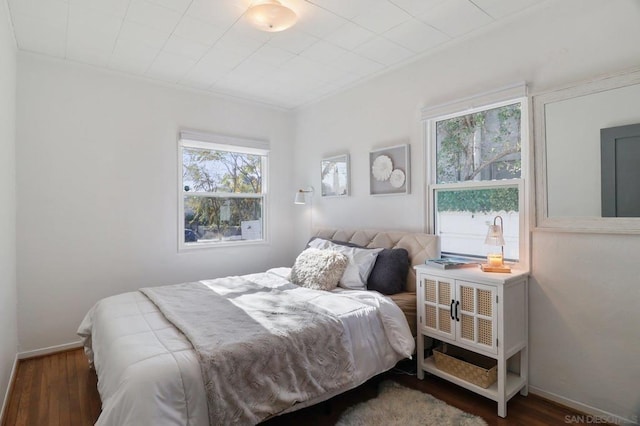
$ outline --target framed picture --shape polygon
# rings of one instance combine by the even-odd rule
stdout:
[[[406,194],[410,192],[410,144],[404,144],[370,151],[369,156],[370,195],[383,195]]]
[[[321,164],[321,197],[334,197],[349,196],[350,191],[349,186],[349,154],[345,154],[337,156],[322,159]]]

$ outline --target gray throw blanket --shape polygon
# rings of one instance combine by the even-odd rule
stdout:
[[[352,356],[344,343],[344,329],[341,321],[313,305],[314,291],[287,284],[278,288],[265,287],[241,277],[227,277],[203,283],[199,282],[140,289],[192,343],[199,358],[207,395],[210,425],[255,424],[287,409],[296,403],[309,400],[346,386],[352,378],[353,366]]]

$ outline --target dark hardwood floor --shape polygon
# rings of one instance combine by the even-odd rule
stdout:
[[[83,351],[78,349],[46,356],[20,361],[3,421],[3,426],[34,425],[93,425],[99,415],[101,404],[96,386],[97,382],[95,372],[89,368]],[[489,425],[515,425],[539,426],[567,424],[567,417],[578,413],[533,395],[526,397],[517,395],[508,404],[508,417],[504,419],[498,417],[496,403],[431,375],[421,381],[414,376],[390,372],[376,378],[353,390],[324,403],[274,418],[264,423],[265,426],[300,425],[333,425],[347,407],[376,396],[378,382],[388,378],[404,385],[427,393],[463,410],[483,417]]]

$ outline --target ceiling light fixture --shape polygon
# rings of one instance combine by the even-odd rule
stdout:
[[[297,19],[296,13],[291,9],[282,5],[278,0],[264,0],[262,1],[255,1],[245,14],[248,20],[257,28],[263,31],[272,32],[284,31],[294,25]]]

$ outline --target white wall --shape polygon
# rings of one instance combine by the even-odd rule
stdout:
[[[640,66],[640,2],[633,0],[557,0],[543,3],[491,32],[481,31],[446,49],[338,95],[302,109],[297,116],[294,182],[320,187],[319,162],[323,156],[347,151],[351,154],[352,197],[344,199],[314,197],[313,226],[369,227],[414,230],[422,230],[425,224],[424,191],[425,162],[419,108],[458,99],[523,81],[535,92],[594,77],[601,74]],[[611,413],[632,420],[640,411],[637,361],[640,357],[638,326],[640,319],[640,275],[637,270],[640,236],[577,235],[556,233],[534,233],[530,298],[531,385],[538,390],[552,394],[566,402],[579,401],[584,409]],[[409,196],[375,197],[368,195],[368,150],[399,142],[411,142],[412,168],[412,192]],[[299,229],[304,232],[309,226],[307,216],[298,219]]]
[[[17,117],[17,237],[18,315],[20,350],[27,351],[78,341],[75,331],[87,310],[102,297],[143,287],[259,271],[275,265],[291,264],[293,259],[289,246],[293,190],[289,168],[293,124],[291,113],[173,88],[88,67],[21,52],[18,56]],[[203,250],[186,253],[177,253],[177,136],[182,128],[267,140],[271,143],[269,214],[272,240],[270,245]]]
[[[16,256],[15,223],[16,218],[15,173],[15,129],[16,73],[16,49],[8,14],[7,6],[5,0],[0,0],[0,420],[2,416],[2,407],[4,407],[5,396],[17,351],[16,282]]]

